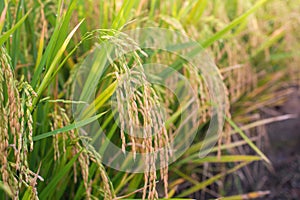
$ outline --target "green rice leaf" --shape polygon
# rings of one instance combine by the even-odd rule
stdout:
[[[75,162],[79,156],[81,152],[80,152],[76,154],[56,175],[54,175],[53,179],[50,181],[40,194],[39,198],[41,199],[45,199],[55,192],[57,185],[70,170]]]
[[[239,162],[243,162],[247,161],[249,162],[261,160],[262,158],[258,156],[244,155],[223,155],[219,158],[216,156],[209,156],[199,159],[192,159],[188,161],[185,162],[186,163],[193,163],[197,164],[210,163],[224,163]],[[180,164],[183,164],[184,162],[180,162]]]
[[[58,129],[33,137],[33,141],[37,141],[54,135],[65,132],[78,128],[82,127],[96,120],[105,114],[107,112],[104,112],[99,114],[84,120],[78,121],[80,122],[75,122],[69,125],[62,128]]]
[[[9,38],[11,34],[17,30],[24,22],[28,16],[31,11],[31,10],[27,12],[13,27],[2,35],[0,37],[0,46],[4,44],[5,41]]]
[[[202,46],[205,48],[209,47],[211,45],[216,41],[222,38],[227,33],[235,27],[242,23],[243,22],[248,18],[248,16],[255,12],[255,11],[264,5],[268,0],[260,0],[250,9],[246,12],[234,20],[221,30],[216,33],[211,37],[202,43]]]
[[[224,173],[220,173],[210,178],[209,179],[202,182],[186,190],[177,196],[180,197],[184,197],[189,195],[206,187],[212,184],[213,183],[226,175],[227,175],[236,171],[250,163],[251,162],[244,162],[240,164],[239,164],[231,169],[227,171]]]
[[[270,161],[264,154],[248,137],[232,120],[228,118],[225,119],[229,122],[229,123],[240,135],[248,144],[258,155],[260,155],[263,160],[267,163],[271,165],[271,162]]]

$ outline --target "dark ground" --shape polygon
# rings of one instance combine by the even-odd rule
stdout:
[[[277,111],[281,114],[297,114],[298,118],[274,123],[270,125],[269,124],[267,128],[269,139],[269,147],[265,151],[268,157],[269,157],[273,164],[275,171],[274,173],[268,172],[267,171],[268,177],[263,189],[272,191],[268,197],[263,199],[291,199],[300,200],[300,116],[300,97],[299,92],[296,91],[294,94],[289,97],[286,103],[282,106],[277,108]]]
[[[268,138],[266,142],[260,147],[271,161],[273,166],[274,171],[270,170],[263,166],[263,162],[253,162],[248,168],[250,176],[254,179],[250,183],[248,180],[249,176],[243,178],[241,187],[246,188],[244,192],[245,194],[253,191],[270,191],[270,194],[259,199],[260,200],[300,200],[300,89],[296,90],[292,95],[288,97],[287,101],[281,106],[270,109],[274,111],[269,114],[263,113],[264,118],[270,118],[290,114],[295,114],[296,118],[273,123],[266,125]],[[195,199],[215,199],[215,195],[211,195],[207,192],[203,197],[201,191],[199,191],[187,197]],[[235,186],[230,189],[226,188],[228,192],[227,196],[239,194]],[[178,187],[178,193],[190,187],[190,183],[186,182]],[[212,184],[216,188],[207,187],[213,191],[218,191],[216,184]],[[227,182],[233,182],[232,176],[228,176]]]

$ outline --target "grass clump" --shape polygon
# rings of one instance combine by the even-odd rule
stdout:
[[[254,162],[260,166],[263,162],[272,168],[270,162],[260,149],[261,135],[264,125],[278,119],[263,120],[259,112],[261,108],[279,104],[289,92],[281,93],[280,98],[276,97],[279,89],[286,83],[299,84],[299,35],[299,0],[283,1],[202,0],[168,1],[147,0],[101,1],[65,0],[0,0],[0,150],[1,177],[0,182],[0,199],[105,199],[146,198],[150,199],[167,198],[216,198],[228,196],[228,198],[243,198],[246,192],[250,198],[267,195],[269,191],[243,190],[240,176],[229,176],[237,171],[255,184],[249,165]],[[227,121],[218,145],[204,158],[199,158],[199,151],[204,143],[202,139],[213,116],[210,107],[211,99],[202,74],[196,71],[195,67],[168,52],[143,49],[126,35],[122,35],[122,31],[151,26],[172,29],[195,39],[213,56],[218,67],[218,71],[227,87],[226,94],[229,100],[225,103]],[[169,144],[184,125],[178,118],[183,112],[174,94],[164,87],[155,86],[148,81],[143,65],[156,62],[171,66],[191,83],[191,87],[199,93],[196,100],[200,108],[192,108],[201,117],[194,119],[191,130],[184,130],[188,133],[199,136],[178,160],[171,165],[166,165],[173,157]],[[94,121],[99,122],[106,137],[124,152],[131,152],[133,162],[139,153],[149,153],[146,162],[150,171],[142,174],[118,171],[103,164],[103,159],[97,152],[106,150],[106,142],[98,149],[84,143],[85,139],[80,131]],[[94,44],[108,41],[114,44],[119,48],[106,50],[111,54],[90,54],[97,48]],[[96,79],[95,75],[103,69],[105,65],[109,66],[103,72],[104,76],[95,86],[96,98],[90,101],[88,94],[91,85]],[[90,105],[80,115],[80,121],[75,120],[72,111],[72,104],[85,107],[87,101]],[[144,132],[144,139],[133,136],[138,126],[148,126],[152,129]],[[88,76],[86,86],[78,85],[75,90],[71,86],[81,78],[80,74]],[[179,89],[183,100],[183,108],[189,107],[189,101],[182,85]],[[162,102],[169,109],[164,113],[158,109],[150,110]],[[79,67],[83,64],[91,65],[94,71],[81,71]],[[72,99],[78,89],[83,89],[79,99]],[[171,75],[167,81],[183,84]],[[123,55],[129,47],[133,47],[136,51]],[[141,85],[137,90],[132,90],[131,84]],[[159,149],[163,149],[160,155],[150,154]],[[87,56],[93,57],[90,63],[84,63]],[[161,165],[157,168],[155,164],[160,158]],[[98,140],[100,136],[96,135],[92,140]],[[152,137],[152,132],[158,133]],[[118,58],[113,60],[110,56]]]

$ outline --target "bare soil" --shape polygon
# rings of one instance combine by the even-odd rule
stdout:
[[[268,134],[269,138],[269,147],[265,151],[267,155],[273,163],[274,169],[273,173],[267,171],[267,180],[263,187],[263,189],[272,191],[268,197],[263,199],[293,199],[297,200],[300,199],[300,116],[300,96],[298,92],[296,92],[289,97],[286,103],[282,106],[276,108],[279,113],[284,114],[297,114],[299,118],[279,122],[271,124],[267,127]]]

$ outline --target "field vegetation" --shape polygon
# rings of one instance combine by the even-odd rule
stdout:
[[[272,164],[264,153],[263,149],[267,141],[266,124],[294,117],[290,115],[269,118],[265,119],[260,112],[283,103],[285,99],[291,92],[289,85],[299,85],[300,42],[300,0],[106,0],[0,0],[0,166],[1,170],[0,183],[0,199],[154,199],[163,198],[178,199],[183,198],[206,199],[212,198],[233,199],[259,198],[268,195],[269,191],[261,191],[260,177],[264,170],[272,170]],[[199,92],[197,101],[200,106],[195,109],[200,117],[193,120],[192,129],[184,130],[189,134],[196,133],[194,141],[179,159],[169,165],[163,165],[151,171],[143,173],[132,173],[117,170],[105,165],[95,149],[86,144],[80,130],[91,122],[97,120],[107,138],[123,151],[133,152],[133,157],[140,152],[150,153],[158,149],[163,149],[160,159],[163,164],[172,159],[168,145],[180,127],[185,125],[185,121],[178,120],[178,116],[183,115],[183,108],[189,106],[189,99],[182,97],[182,105],[178,105],[178,99],[167,88],[154,86],[147,82],[141,63],[155,62],[171,66],[190,81],[192,87]],[[198,42],[213,60],[224,83],[227,100],[224,103],[225,122],[221,137],[206,157],[199,158],[199,151],[203,144],[203,137],[212,118],[211,101],[208,89],[202,76],[194,67],[168,52],[143,49],[128,38],[121,35],[123,31],[149,27],[159,27],[178,32]],[[109,56],[100,53],[95,55],[87,65],[94,66],[97,73],[103,70],[104,76],[96,84],[97,95],[92,103],[95,109],[88,107],[77,122],[74,118],[74,105],[82,106],[88,88],[83,89],[82,98],[74,99],[74,84],[80,82],[80,67],[101,42],[110,42],[117,46],[115,53],[118,60],[111,61]],[[139,124],[145,125],[150,121],[157,132],[155,136],[140,139],[126,133],[124,122],[128,122],[127,113]],[[139,90],[129,97],[122,91],[127,89],[127,84],[120,85],[122,75],[134,75],[134,80],[141,83]],[[163,114],[158,110],[154,112],[149,110],[148,105],[154,106],[159,99],[169,109]],[[89,75],[86,82],[93,83],[94,70],[83,72]],[[136,51],[126,55],[120,53],[130,46],[134,46]],[[131,103],[126,106],[115,106],[119,103],[130,98]],[[153,162],[149,162],[149,168],[154,169]],[[101,145],[100,150],[105,151],[106,145]],[[165,124],[161,130],[156,127]],[[105,63],[110,63],[104,71]],[[166,122],[162,122],[162,117],[166,117]],[[159,159],[150,156],[149,159]]]

